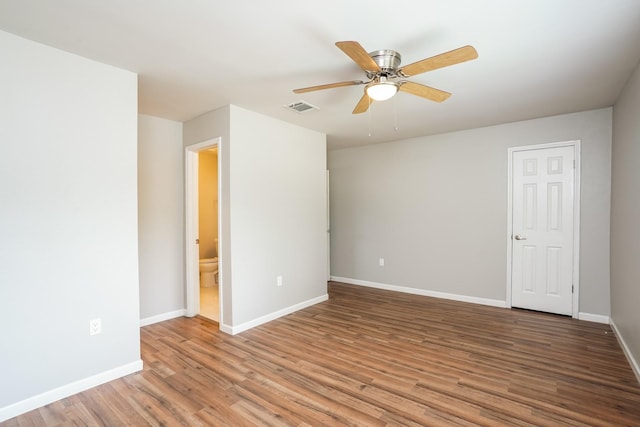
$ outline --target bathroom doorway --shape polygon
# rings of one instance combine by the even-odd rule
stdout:
[[[219,147],[220,137],[186,147],[185,156],[185,195],[186,207],[185,211],[186,237],[186,280],[187,316],[199,315],[220,324],[222,308],[220,303],[222,290],[218,247],[220,247],[219,232],[220,228],[219,213],[220,176]]]
[[[200,315],[214,321],[219,322],[219,285],[218,262],[218,145],[198,151],[198,229],[200,296]]]

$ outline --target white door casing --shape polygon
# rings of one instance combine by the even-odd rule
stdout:
[[[196,316],[200,310],[199,258],[198,234],[198,152],[216,146],[220,149],[221,138],[218,137],[185,147],[185,250],[186,310],[186,316],[191,317]],[[218,282],[219,280],[220,324],[222,324],[223,306],[222,273],[219,266]],[[221,179],[218,179],[218,194],[220,194]],[[219,235],[218,244],[221,248],[221,236]],[[219,252],[218,257],[220,266],[221,257]],[[220,231],[220,215],[218,228]],[[217,160],[220,164],[220,155]]]
[[[578,256],[578,215],[579,207],[578,188],[579,176],[577,167],[579,156],[579,142],[574,142],[522,147],[509,150],[510,176],[510,225],[508,238],[510,243],[510,274],[508,288],[511,306],[573,316],[577,318],[578,310],[577,288]]]
[[[326,213],[327,233],[327,281],[330,281],[331,276],[330,259],[330,244],[331,240],[330,239],[330,173],[328,169],[326,172],[326,205],[327,209]]]

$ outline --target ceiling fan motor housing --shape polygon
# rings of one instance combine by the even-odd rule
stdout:
[[[391,76],[395,76],[398,68],[401,62],[401,56],[398,52],[391,50],[379,50],[368,53],[376,63],[377,63],[381,70],[381,75]]]

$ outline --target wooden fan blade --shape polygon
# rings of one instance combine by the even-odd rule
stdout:
[[[361,45],[355,41],[341,41],[334,44],[340,49],[365,71],[381,71],[379,66]]]
[[[321,85],[296,89],[292,91],[295,93],[304,93],[314,91],[347,86],[364,84],[365,82],[357,80],[359,81],[347,81]]]
[[[369,108],[370,104],[374,101],[365,92],[354,109],[352,113],[353,114],[358,114],[366,112]]]
[[[400,83],[399,91],[405,92],[414,95],[422,97],[436,102],[442,102],[451,96],[451,93],[420,84],[412,82],[407,82]]]
[[[457,64],[477,58],[479,53],[471,46],[465,46],[460,48],[444,53],[413,63],[399,69],[399,73],[407,77],[444,67]]]

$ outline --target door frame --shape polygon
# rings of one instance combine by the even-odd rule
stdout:
[[[218,200],[220,200],[221,189],[220,168],[220,148],[221,138],[217,137],[194,144],[185,147],[185,276],[186,298],[186,317],[192,317],[198,315],[200,310],[199,258],[198,244],[195,243],[198,238],[198,152],[213,147],[218,147]],[[219,325],[222,325],[223,313],[222,294],[223,290],[221,268],[221,253],[218,254]],[[220,204],[218,202],[218,248],[222,247],[221,237]]]
[[[327,281],[331,281],[331,267],[330,258],[331,250],[330,252],[331,237],[330,214],[330,171],[326,169],[326,211],[327,245]]]
[[[513,230],[513,199],[512,195],[513,187],[513,153],[517,152],[562,147],[573,147],[575,164],[574,169],[574,182],[573,191],[574,199],[573,232],[573,264],[572,269],[573,285],[572,318],[578,318],[579,314],[579,271],[580,227],[580,180],[581,176],[580,161],[581,157],[580,153],[581,143],[579,139],[569,141],[521,146],[508,148],[508,174],[507,181],[508,185],[507,192],[508,199],[507,214],[507,231],[506,235],[507,245],[507,266],[506,297],[505,304],[507,308],[512,308],[512,278],[513,244],[512,236]]]

